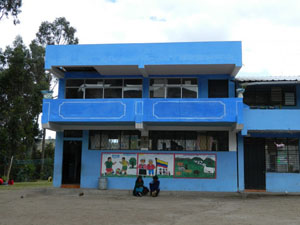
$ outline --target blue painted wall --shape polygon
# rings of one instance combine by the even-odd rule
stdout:
[[[232,42],[189,42],[167,43],[152,43],[130,44],[118,44],[84,45],[48,45],[46,48],[46,54],[45,69],[51,69],[51,66],[75,66],[116,65],[137,65],[142,68],[146,65],[158,65],[197,64],[232,64],[241,68],[242,64],[241,42],[237,41]]]
[[[266,173],[266,191],[271,192],[300,192],[300,174],[298,173]]]
[[[244,132],[251,130],[263,130],[267,132],[274,130],[283,130],[287,131],[292,130],[299,130],[300,118],[300,109],[250,109],[247,107],[243,109],[244,127]]]

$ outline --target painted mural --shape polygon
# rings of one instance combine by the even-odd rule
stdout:
[[[174,177],[179,178],[216,178],[216,155],[214,154],[175,154],[175,166],[174,170],[175,172]]]
[[[103,153],[102,155],[101,176],[120,177],[136,177],[137,171],[137,154],[135,153]]]
[[[116,177],[135,177],[139,175],[146,177],[151,177],[156,175],[160,178],[216,178],[216,154],[170,154],[160,153],[156,154],[148,153],[102,153],[101,168],[101,176]]]
[[[147,176],[152,176],[156,175],[161,178],[168,178],[173,177],[174,165],[174,154],[150,154],[144,153],[146,154],[139,153],[138,156],[138,172],[137,170],[138,175]]]

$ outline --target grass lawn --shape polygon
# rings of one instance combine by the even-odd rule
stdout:
[[[50,182],[43,180],[38,180],[40,181],[30,182],[15,182],[14,185],[0,185],[0,191],[3,190],[9,190],[22,189],[33,188],[46,187],[50,187],[52,186],[52,182]]]

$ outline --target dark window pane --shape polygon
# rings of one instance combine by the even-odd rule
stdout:
[[[122,83],[122,79],[108,79],[106,80],[105,81],[105,87],[122,86],[123,85]]]
[[[104,90],[104,98],[122,98],[122,88],[107,88],[105,89]]]
[[[125,88],[126,86],[130,87],[138,85],[139,86],[143,85],[142,84],[142,79],[126,79],[125,78],[124,83]]]
[[[197,85],[197,78],[185,78],[182,80],[182,84],[185,85]]]
[[[228,80],[209,80],[208,83],[208,97],[211,98],[227,98],[228,96]]]
[[[156,78],[158,79],[150,79],[150,86],[163,86],[165,83],[165,79],[160,79]]]
[[[93,98],[103,98],[103,88],[91,89],[93,88],[89,88],[85,90],[85,97],[86,99]]]
[[[64,133],[64,137],[76,137],[78,138],[82,137],[82,130],[65,130]]]
[[[228,151],[229,147],[228,138],[228,132],[226,131],[211,131],[207,132],[207,138],[208,150],[215,151]]]
[[[83,83],[84,85],[84,80],[78,79],[67,79],[66,82],[66,86],[69,87],[78,87],[82,85]]]
[[[167,90],[167,98],[181,98],[181,88],[179,87],[168,87]]]
[[[100,140],[101,142],[101,132],[99,131],[89,131],[89,149],[101,149]]]
[[[142,89],[140,88],[124,88],[124,98],[142,98]]]
[[[198,87],[197,86],[195,87],[183,87],[182,90],[182,98],[197,98]]]
[[[151,87],[150,90],[150,98],[164,98],[165,96],[165,88],[163,87]]]
[[[78,88],[66,88],[65,98],[70,99],[74,98],[73,99],[83,98],[83,93],[82,91],[78,91]]]
[[[181,83],[181,79],[177,79],[173,78],[174,79],[167,79],[167,84],[172,85],[176,85],[176,84],[180,85]]]
[[[101,140],[101,149],[107,150],[112,149],[112,150],[116,150],[120,149],[120,131],[102,131]]]
[[[101,79],[86,79],[85,82],[87,84],[103,84],[103,80]]]

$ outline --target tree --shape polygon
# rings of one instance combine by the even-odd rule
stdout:
[[[74,27],[70,26],[70,23],[64,17],[60,17],[58,18],[57,18],[51,23],[47,21],[42,22],[42,23],[39,28],[39,30],[36,34],[37,39],[37,43],[38,43],[44,46],[49,45],[73,44],[78,44],[78,40],[79,41],[77,37],[75,37],[76,30]]]
[[[13,16],[14,20],[14,24],[20,23],[17,17],[18,15],[21,11],[20,9],[22,5],[22,0],[0,0],[0,21],[4,16],[8,17],[10,13]]]
[[[132,158],[129,159],[129,164],[131,165],[131,169],[132,167],[133,169],[136,164],[136,159],[132,157]]]
[[[2,160],[5,165],[12,155],[17,159],[24,159],[29,157],[33,146],[35,143],[35,137],[39,135],[38,118],[42,108],[42,96],[40,92],[42,89],[49,88],[46,83],[41,84],[33,73],[33,64],[34,64],[31,52],[23,43],[22,39],[19,35],[15,40],[12,47],[7,47],[6,49],[1,55],[0,86],[0,116],[1,123],[0,128],[0,151],[3,156]]]

